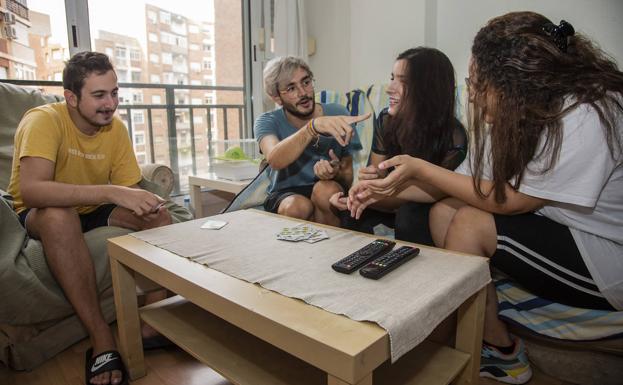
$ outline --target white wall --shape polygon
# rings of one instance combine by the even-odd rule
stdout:
[[[309,64],[315,76],[317,90],[325,89],[348,90],[350,86],[350,54],[351,50],[350,21],[350,0],[306,0],[305,7],[307,15],[308,36],[316,39],[316,54],[309,57]]]
[[[476,33],[490,18],[513,11],[532,11],[540,13],[547,17],[557,25],[562,18],[571,23],[576,31],[586,35],[599,44],[601,48],[612,56],[618,63],[619,69],[623,69],[623,45],[620,40],[623,35],[623,0],[553,0],[548,1],[536,0],[474,0],[467,2],[452,0],[438,0],[437,29],[437,47],[449,56],[453,63],[457,74],[457,79],[463,79],[467,74],[467,64],[469,59],[471,44]]]
[[[350,87],[363,87],[380,80],[389,81],[392,66],[397,55],[408,48],[424,44],[424,32],[425,28],[424,17],[424,0],[394,0],[390,1],[366,0],[351,1],[351,62]]]
[[[619,68],[623,70],[623,45],[620,40],[623,35],[623,0],[468,0],[306,0],[306,5],[309,36],[317,39],[317,52],[309,60],[317,80],[317,89],[331,89],[344,91],[376,82],[384,82],[388,80],[394,58],[405,49],[421,45],[434,46],[446,53],[454,64],[458,80],[466,76],[471,44],[476,32],[491,18],[511,11],[528,10],[541,13],[557,24],[562,18],[573,24],[577,31],[587,35],[595,41],[618,62]]]
[[[375,82],[388,81],[394,59],[398,54],[406,49],[424,44],[424,16],[425,0],[307,0],[305,4],[307,14],[308,34],[316,39],[316,54],[310,57],[309,61],[316,78],[316,89],[330,89],[346,91],[355,87],[368,85]]]

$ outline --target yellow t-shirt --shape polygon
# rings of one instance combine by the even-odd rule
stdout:
[[[20,158],[28,156],[44,158],[55,163],[54,181],[62,183],[81,185],[113,185],[130,186],[138,183],[142,177],[126,127],[118,117],[114,117],[113,122],[109,125],[102,127],[97,134],[90,136],[83,133],[76,127],[71,119],[65,101],[37,107],[26,112],[19,125],[15,135],[12,171],[8,192],[13,196],[15,210],[19,213],[25,209],[20,192]],[[77,208],[78,213],[83,214],[93,211],[98,206],[82,206]]]

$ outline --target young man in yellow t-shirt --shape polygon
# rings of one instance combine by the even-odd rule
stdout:
[[[138,230],[171,224],[171,217],[161,204],[165,200],[154,194],[137,187],[141,175],[126,128],[120,119],[114,114],[119,102],[116,74],[107,56],[97,52],[83,52],[71,57],[63,73],[64,102],[46,105],[28,111],[20,123],[15,136],[15,148],[9,192],[15,199],[15,209],[30,236],[41,240],[49,267],[89,334],[92,344],[92,357],[87,357],[87,382],[102,384],[117,384],[128,381],[111,331],[102,314],[99,305],[94,266],[82,233],[97,227],[112,225]]]

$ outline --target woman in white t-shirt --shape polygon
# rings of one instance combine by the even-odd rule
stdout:
[[[386,178],[361,182],[352,188],[349,195],[350,214],[357,217],[365,207],[385,196],[395,196],[416,201],[438,201],[431,211],[430,228],[436,246],[491,258],[491,264],[537,295],[568,305],[596,309],[623,310],[623,74],[612,60],[563,20],[557,26],[540,14],[519,11],[491,19],[474,38],[468,82],[471,106],[469,120],[474,139],[468,159],[453,172],[417,158],[401,155],[380,163],[379,168],[396,167]],[[498,319],[495,290],[491,284],[487,301],[481,374],[507,383],[525,383],[532,374],[521,341],[509,335],[505,324]]]

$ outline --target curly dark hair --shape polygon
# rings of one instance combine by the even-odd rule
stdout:
[[[481,197],[488,196],[492,191],[483,192],[480,186],[485,158],[490,156],[495,202],[502,203],[506,201],[505,187],[510,182],[513,189],[518,190],[526,167],[534,158],[545,157],[545,173],[556,164],[562,143],[562,117],[582,104],[588,104],[597,111],[604,129],[604,133],[613,159],[620,155],[622,138],[616,129],[623,109],[621,102],[623,91],[623,73],[619,71],[614,61],[586,38],[571,31],[570,36],[564,36],[567,44],[561,48],[560,36],[553,37],[547,30],[553,24],[545,16],[531,12],[516,12],[493,18],[477,34],[474,40],[470,68],[471,79],[469,120],[474,136],[474,155],[472,165],[475,189]],[[485,149],[485,142],[488,135],[490,139],[490,155]]]
[[[81,91],[84,85],[84,79],[94,72],[101,75],[114,70],[112,63],[107,55],[98,52],[84,51],[76,54],[67,61],[63,73],[63,85],[64,89],[71,90],[79,99],[81,96]]]
[[[406,154],[424,159],[435,164],[440,164],[453,144],[453,135],[455,124],[455,76],[452,64],[446,55],[437,49],[425,47],[419,47],[405,50],[395,60],[405,60],[405,87],[400,109],[395,117],[387,116],[387,128],[384,132],[384,140],[389,157],[401,154]]]

